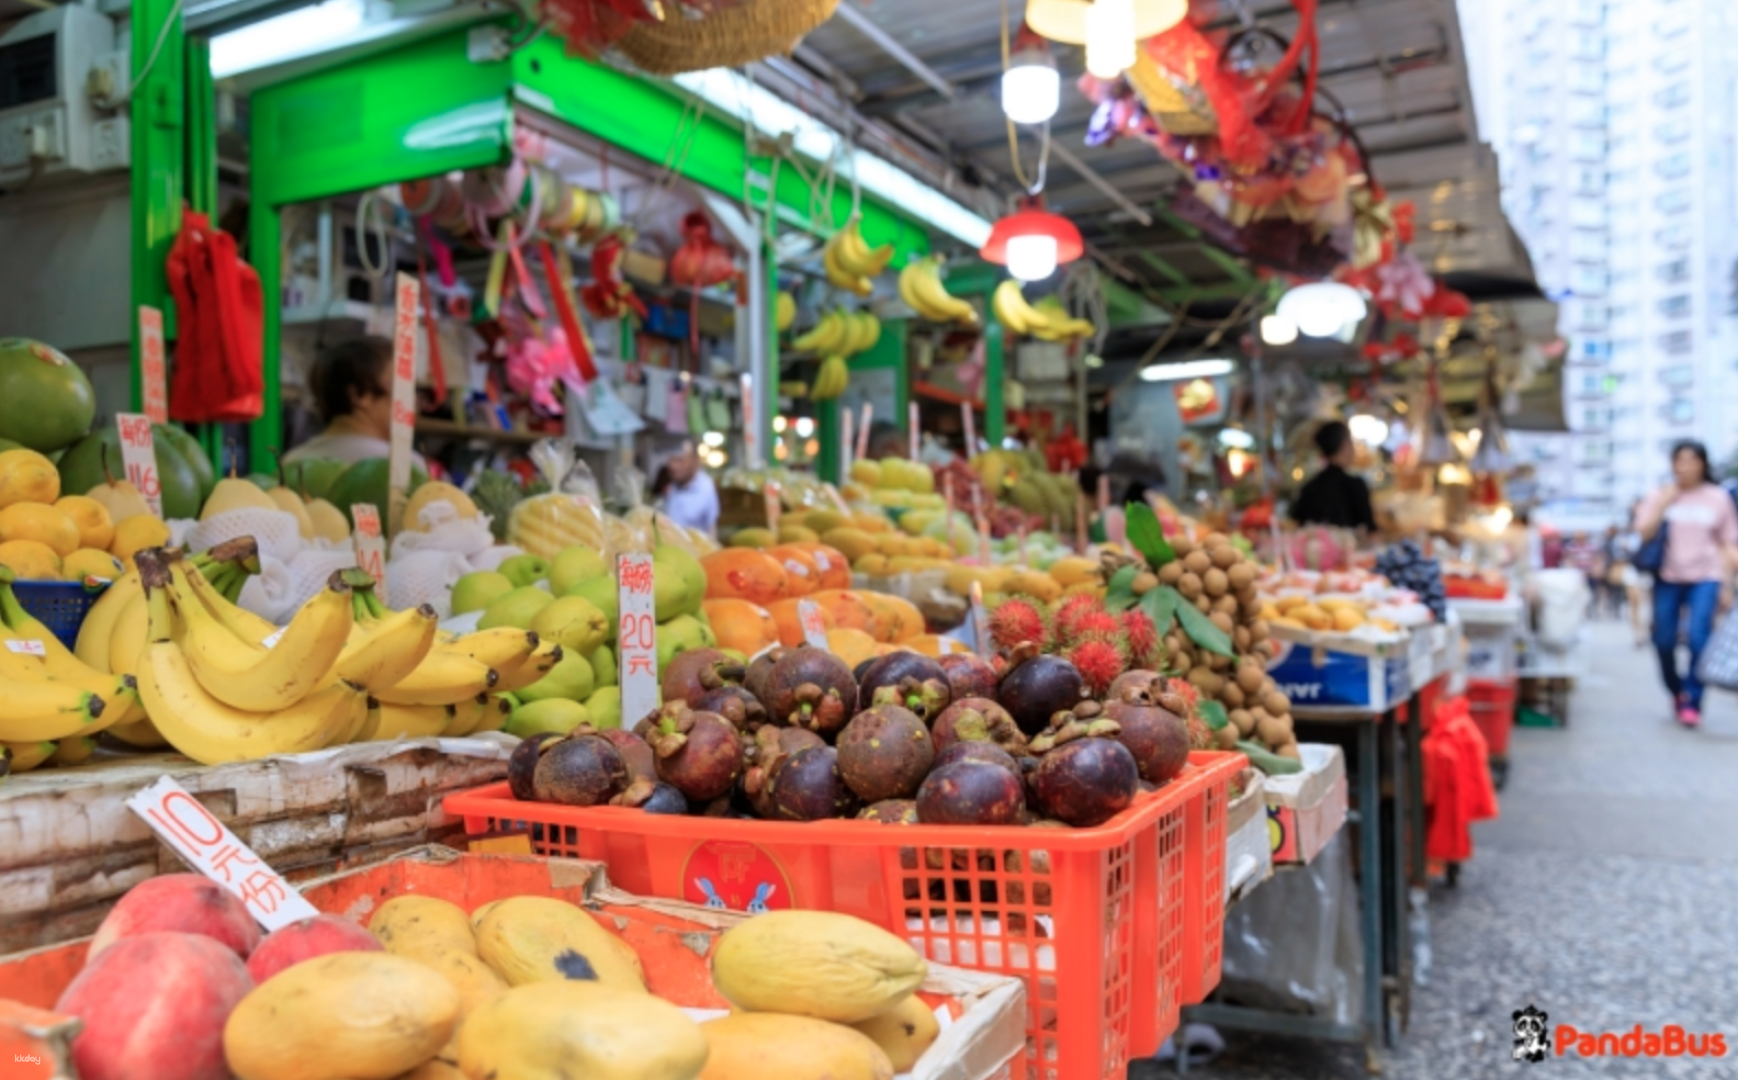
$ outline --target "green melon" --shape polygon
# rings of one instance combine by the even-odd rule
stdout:
[[[89,432],[95,413],[95,395],[86,375],[62,353],[43,343],[19,338],[0,339],[0,436],[44,453],[68,446]]]
[[[288,486],[308,499],[329,498],[329,493],[338,479],[348,468],[348,463],[331,458],[315,457],[288,463],[283,466],[283,473]]]
[[[349,466],[331,486],[326,498],[349,518],[352,504],[369,503],[377,507],[384,521],[387,517],[389,505],[389,466],[387,458],[368,458]],[[413,463],[408,493],[427,481],[428,477],[424,470]]]
[[[199,482],[201,506],[210,495],[217,481],[216,471],[206,450],[190,433],[175,425],[156,425],[153,438],[166,441],[179,452],[193,470]]]
[[[83,494],[110,478],[123,479],[125,475],[118,431],[113,425],[105,425],[79,440],[68,448],[57,465],[64,494]],[[155,453],[162,490],[162,507],[165,518],[196,518],[204,502],[198,475],[193,467],[171,439],[163,437],[164,425],[153,425]]]

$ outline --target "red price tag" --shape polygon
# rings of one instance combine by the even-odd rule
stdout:
[[[818,605],[808,600],[800,600],[798,606],[799,622],[806,642],[810,646],[821,649],[829,648],[826,631]]]
[[[352,539],[358,566],[374,578],[376,594],[384,605],[387,601],[387,587],[384,567],[386,551],[379,509],[372,504],[352,504],[351,513],[354,524]]]
[[[780,526],[780,520],[782,513],[782,495],[780,485],[775,482],[768,481],[763,489],[768,528],[776,536]]]
[[[391,399],[389,455],[389,494],[388,521],[396,530],[407,498],[412,466],[412,442],[416,417],[415,398],[415,378],[417,354],[417,324],[421,298],[418,282],[413,275],[399,273],[396,278],[393,368]]]
[[[990,633],[988,616],[984,604],[981,582],[973,581],[970,590],[970,612],[978,654],[987,658],[994,655],[994,645]]]
[[[317,909],[173,779],[166,776],[126,800],[126,804],[191,867],[241,899],[255,919],[270,932],[319,914]]]
[[[162,518],[161,484],[157,468],[151,420],[145,414],[121,413],[116,415],[117,430],[119,434],[126,479],[133,484],[144,497],[156,516]]]
[[[619,614],[617,642],[622,715],[636,723],[659,708],[660,696],[658,683],[653,561],[651,556],[643,554],[624,554],[618,557],[618,588]]]
[[[142,396],[145,415],[154,423],[168,423],[168,417],[166,382],[166,361],[162,312],[154,307],[142,305],[138,312],[140,344]]]

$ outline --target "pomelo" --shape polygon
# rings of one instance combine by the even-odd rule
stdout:
[[[109,479],[126,480],[117,429],[111,424],[99,428],[69,447],[59,463],[62,490],[67,493],[86,493]],[[205,500],[199,476],[172,438],[162,437],[165,425],[153,425],[155,455],[161,487],[161,501],[165,519],[196,519]]]
[[[348,467],[346,462],[330,458],[314,457],[283,464],[284,483],[310,499],[330,499],[330,491],[335,483]]]
[[[95,396],[87,376],[63,354],[46,344],[22,338],[0,339],[0,436],[44,453],[69,446],[89,430],[95,415]]]
[[[179,427],[172,425],[155,425],[153,429],[154,440],[166,440],[178,451],[187,462],[197,478],[202,501],[209,496],[218,479],[215,468],[207,452],[191,434]]]
[[[348,517],[351,517],[351,507],[356,504],[367,503],[376,506],[384,522],[389,512],[389,467],[387,458],[369,458],[350,465],[334,482],[325,497]],[[429,480],[426,472],[413,464],[408,494]]]

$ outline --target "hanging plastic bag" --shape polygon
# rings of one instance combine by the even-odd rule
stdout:
[[[211,225],[207,215],[189,211],[183,214],[182,228],[170,250],[166,269],[177,312],[178,334],[169,389],[170,417],[181,422],[247,422],[258,418],[263,410],[262,350],[263,346],[263,303],[259,279],[253,268],[241,261],[233,237]]]

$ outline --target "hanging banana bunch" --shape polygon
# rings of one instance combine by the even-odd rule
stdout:
[[[881,334],[881,321],[871,312],[834,309],[826,314],[816,326],[793,341],[793,347],[797,350],[819,354],[822,358],[820,368],[807,396],[814,400],[828,400],[840,396],[849,384],[847,358],[867,350],[878,342]]]
[[[892,245],[870,248],[859,231],[860,221],[854,217],[828,241],[823,252],[823,266],[829,282],[834,286],[867,298],[873,291],[872,279],[885,271],[895,254]]]
[[[969,302],[948,293],[939,275],[941,259],[938,255],[910,261],[900,273],[898,286],[901,298],[923,318],[936,322],[955,322],[974,327],[980,321],[976,310]]]
[[[1036,305],[1029,304],[1023,296],[1020,281],[1008,279],[999,284],[992,297],[992,308],[998,319],[1009,333],[1036,337],[1042,340],[1057,342],[1080,340],[1096,333],[1096,326],[1089,320],[1071,316],[1057,297],[1048,295]]]

